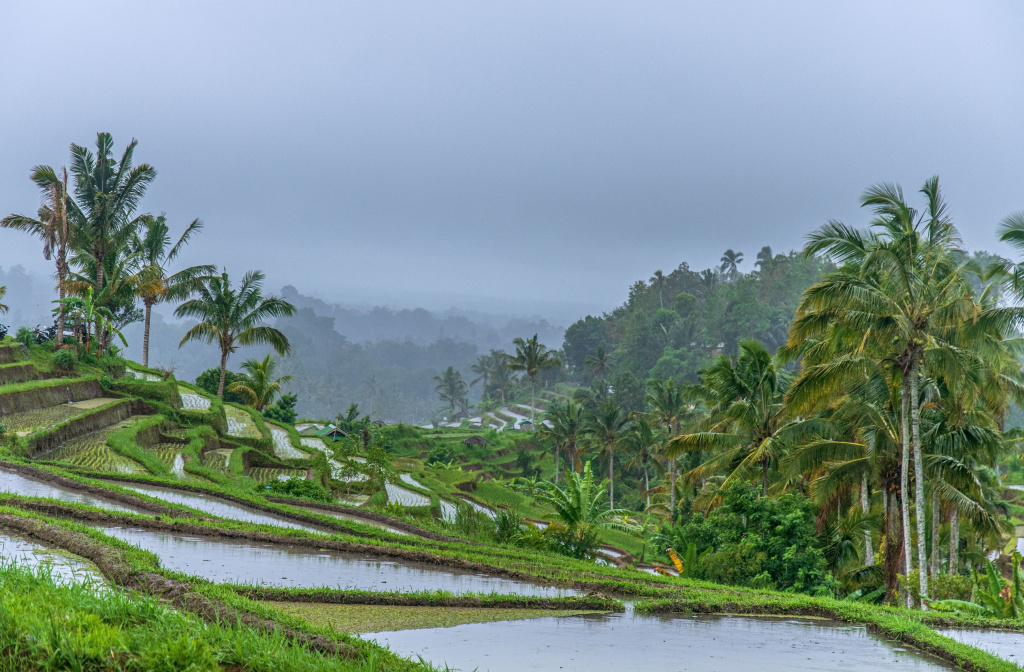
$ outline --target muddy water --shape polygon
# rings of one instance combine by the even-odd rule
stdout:
[[[34,568],[47,567],[54,577],[66,581],[78,581],[89,580],[100,583],[104,581],[98,569],[91,563],[83,558],[54,551],[16,537],[0,535],[0,562],[11,563]]]
[[[324,532],[325,530],[291,521],[285,518],[259,512],[212,497],[199,494],[186,494],[173,490],[150,486],[124,484],[123,487],[169,502],[186,506],[223,518],[259,524],[273,525],[312,532]]]
[[[0,491],[12,493],[24,496],[41,497],[61,500],[65,502],[88,505],[109,510],[137,513],[141,512],[128,506],[107,501],[82,493],[26,478],[16,473],[0,470]]]
[[[518,672],[525,670],[561,670],[565,672],[679,670],[729,672],[776,670],[871,672],[951,669],[940,662],[895,646],[869,635],[864,628],[819,621],[733,617],[646,617],[629,613],[563,618],[549,617],[517,621],[382,633],[364,636],[387,646],[400,655],[419,656],[436,665],[447,665],[462,671]]]
[[[1018,664],[1024,663],[1024,633],[983,630],[936,630],[940,634],[963,643],[989,652],[997,656]]]
[[[163,567],[221,582],[289,587],[316,587],[349,588],[381,591],[444,590],[456,593],[476,592],[550,596],[569,594],[573,592],[470,573],[440,571],[434,566],[415,563],[400,563],[352,554],[322,552],[291,546],[263,544],[250,542],[240,543],[116,527],[104,529],[105,533],[155,553]]]

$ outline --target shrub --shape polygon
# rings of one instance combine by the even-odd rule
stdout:
[[[257,490],[269,490],[270,493],[290,496],[329,504],[332,500],[329,491],[314,481],[294,477],[283,481],[277,480],[271,482],[267,488],[258,485]]]
[[[109,376],[116,379],[124,376],[126,372],[127,364],[123,358],[114,353],[105,353],[97,362]]]
[[[814,506],[802,495],[788,494],[778,498],[761,498],[756,487],[746,483],[736,483],[725,490],[723,504],[706,516],[698,515],[680,528],[678,536],[694,543],[699,557],[695,577],[727,584],[786,590],[816,594],[829,594],[838,585],[827,570],[827,562],[815,533]]]
[[[0,423],[0,436],[2,436],[6,434],[7,430],[6,426],[2,423]]]
[[[426,461],[426,465],[443,464],[451,464],[455,458],[455,454],[453,448],[437,445],[430,448]]]
[[[275,404],[264,409],[263,414],[265,418],[287,424],[294,425],[297,419],[297,415],[295,409],[298,399],[297,395],[289,393],[281,396]]]
[[[15,336],[15,340],[27,347],[33,344],[35,340],[35,333],[30,329],[23,326],[18,329]]]
[[[69,372],[75,370],[77,363],[77,357],[73,351],[66,349],[62,349],[53,354],[52,361],[54,366],[62,371]]]

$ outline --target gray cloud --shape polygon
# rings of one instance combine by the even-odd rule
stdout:
[[[97,130],[113,132],[119,148],[133,136],[141,140],[137,158],[153,163],[161,173],[144,206],[181,225],[200,216],[209,227],[186,260],[223,262],[229,269],[264,268],[275,285],[289,283],[333,301],[445,307],[453,304],[556,315],[609,308],[624,298],[629,282],[686,260],[697,266],[713,264],[727,246],[752,254],[766,243],[779,250],[800,246],[805,233],[832,216],[863,223],[855,201],[865,185],[887,179],[914,191],[930,174],[940,174],[968,246],[998,250],[993,229],[1000,218],[1024,206],[1019,159],[1022,147],[1021,10],[1014,3],[870,2],[842,8],[833,3],[676,2],[358,3],[180,2],[176,3],[66,2],[5,7],[0,22],[0,96],[0,212],[33,211],[38,199],[26,177],[32,164],[66,162],[69,142],[91,143]],[[20,262],[41,270],[36,243],[0,231],[0,267]]]

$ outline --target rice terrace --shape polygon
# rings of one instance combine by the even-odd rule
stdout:
[[[1021,81],[1020,9],[996,5],[907,7],[662,3],[629,6],[309,3],[140,6],[106,0],[89,9],[31,5],[10,9],[0,170],[0,670],[104,672],[662,670],[1024,671],[1024,191],[1005,174],[1019,175]],[[117,50],[134,33],[148,43]]]

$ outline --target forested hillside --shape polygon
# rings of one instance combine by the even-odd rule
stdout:
[[[718,353],[734,353],[738,339],[749,337],[762,341],[771,351],[786,341],[787,330],[802,292],[820,276],[826,265],[822,260],[797,253],[773,254],[770,247],[764,247],[758,254],[751,270],[745,273],[741,270],[744,265],[743,252],[726,251],[719,267],[695,271],[685,261],[668,274],[656,271],[649,281],[638,280],[630,289],[629,297],[623,305],[601,316],[588,316],[571,325],[566,332],[563,346],[566,365],[585,382],[597,368],[608,381],[642,381],[653,378],[695,381],[697,371]]]

